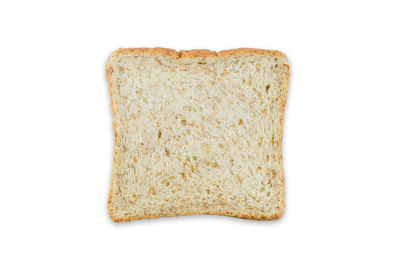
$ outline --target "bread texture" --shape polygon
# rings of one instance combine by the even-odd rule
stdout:
[[[289,62],[282,52],[247,48],[216,52],[205,50],[178,51],[162,48],[134,48],[115,51],[107,61],[106,68],[112,102],[113,124],[115,135],[114,158],[111,187],[108,203],[110,217],[116,222],[159,217],[198,214],[215,214],[262,220],[279,218],[284,212],[284,175],[282,165],[282,141],[283,119],[289,80]]]

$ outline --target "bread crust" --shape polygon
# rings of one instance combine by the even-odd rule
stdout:
[[[124,53],[140,53],[162,55],[169,56],[175,59],[196,58],[206,57],[209,58],[221,58],[229,56],[236,54],[250,53],[257,54],[267,54],[280,57],[287,58],[285,54],[277,50],[267,50],[251,48],[241,48],[235,49],[225,50],[218,52],[213,51],[205,49],[184,50],[178,51],[172,49],[156,47],[157,48],[120,48],[111,55],[116,55]]]
[[[238,213],[226,211],[220,211],[212,212],[204,209],[199,211],[182,213],[178,212],[162,213],[155,215],[134,216],[134,215],[121,218],[117,217],[113,212],[111,208],[112,204],[112,198],[114,185],[116,182],[115,171],[118,165],[117,157],[117,138],[116,123],[115,119],[113,121],[113,128],[115,137],[114,144],[113,167],[110,191],[108,199],[108,209],[111,219],[116,222],[125,222],[133,220],[158,218],[163,217],[198,215],[204,214],[207,215],[218,215],[235,217],[244,219],[261,220],[271,220],[280,218],[284,214],[285,205],[284,176],[282,160],[282,147],[283,125],[284,112],[287,98],[290,76],[290,67],[288,63],[283,65],[283,66],[287,68],[287,77],[284,95],[284,100],[281,106],[280,111],[281,111],[279,144],[281,153],[280,166],[282,175],[281,178],[281,205],[279,210],[276,214],[267,215],[257,214],[250,211],[247,213]],[[139,53],[169,56],[174,59],[197,58],[222,58],[237,54],[265,54],[284,58],[288,62],[288,60],[285,54],[277,50],[267,50],[251,48],[242,48],[226,50],[215,52],[210,50],[204,49],[185,50],[177,51],[173,49],[156,47],[157,48],[121,48],[112,53],[106,64],[106,74],[109,85],[109,89],[111,98],[111,107],[114,118],[115,118],[115,105],[113,98],[112,89],[113,86],[111,76],[113,71],[109,63],[112,57],[125,53]]]

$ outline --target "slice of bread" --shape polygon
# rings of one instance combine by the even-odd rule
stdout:
[[[282,52],[254,49],[240,49],[224,51],[217,53],[206,50],[177,51],[160,48],[137,48],[133,49],[120,49],[112,54],[108,60],[106,66],[112,102],[113,120],[115,135],[114,162],[110,194],[108,203],[110,216],[115,221],[127,221],[137,219],[196,214],[214,214],[261,220],[279,218],[284,210],[284,177],[282,165],[282,140],[283,116],[289,81],[289,62]]]

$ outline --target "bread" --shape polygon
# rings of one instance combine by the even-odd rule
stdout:
[[[120,49],[111,54],[106,64],[107,76],[111,94],[115,136],[114,159],[111,187],[108,204],[111,217],[115,222],[158,217],[198,214],[215,214],[262,220],[279,218],[284,212],[284,177],[282,165],[282,140],[283,118],[289,79],[289,62],[282,52],[254,49],[240,49],[224,51],[217,53],[206,50],[177,51],[160,48],[137,48],[133,49]]]

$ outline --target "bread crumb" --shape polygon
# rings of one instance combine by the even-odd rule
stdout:
[[[261,52],[257,50],[230,51],[219,54],[204,52],[179,52],[157,48],[153,49],[120,50],[112,55],[107,62],[107,73],[112,96],[116,150],[109,206],[110,215],[116,221],[165,216],[208,213],[260,219],[276,218],[283,212],[283,174],[279,171],[281,167],[281,154],[282,108],[285,104],[288,80],[287,59],[278,52]],[[202,56],[192,56],[196,53]]]

